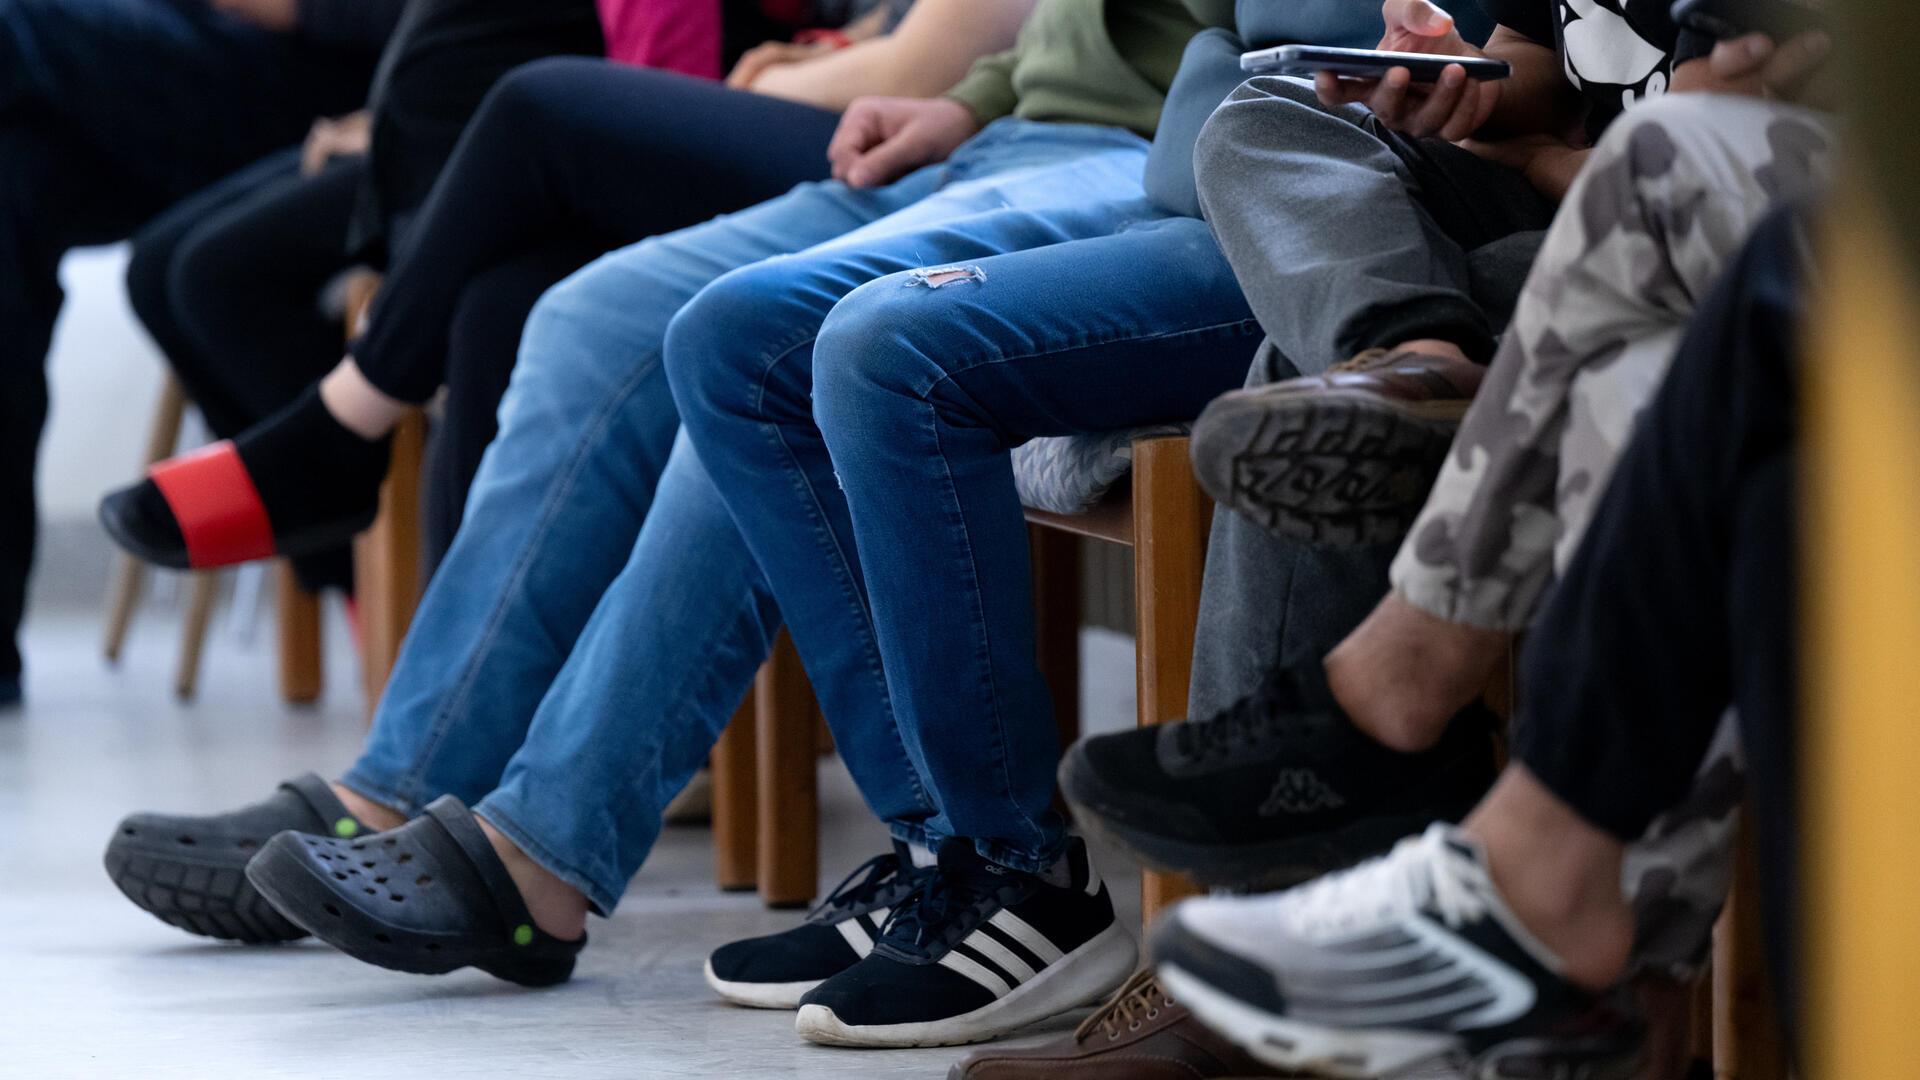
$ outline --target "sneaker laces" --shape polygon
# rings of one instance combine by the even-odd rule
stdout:
[[[1286,669],[1274,667],[1256,689],[1213,715],[1199,721],[1173,725],[1172,729],[1176,749],[1183,757],[1200,762],[1206,762],[1233,755],[1243,748],[1262,745],[1274,735],[1282,719]]]
[[[959,915],[988,901],[1007,882],[1002,876],[979,872],[941,868],[925,875],[914,890],[896,904],[882,930],[881,937],[890,945],[918,955],[931,955],[933,943],[942,942],[954,932]]]
[[[883,888],[894,883],[897,879],[923,871],[913,866],[907,857],[895,852],[887,852],[873,858],[852,871],[807,916],[809,921],[839,921],[838,915],[873,904]]]
[[[1162,1009],[1171,1008],[1175,1003],[1161,985],[1152,969],[1148,968],[1135,973],[1106,1004],[1083,1020],[1076,1030],[1074,1037],[1076,1042],[1083,1042],[1097,1031],[1104,1031],[1109,1041],[1115,1041],[1127,1032],[1136,1031],[1145,1023],[1158,1017]]]
[[[1294,918],[1300,925],[1318,930],[1344,930],[1430,908],[1451,928],[1485,915],[1491,906],[1483,884],[1486,878],[1477,861],[1450,842],[1448,829],[1435,825],[1419,836],[1403,839],[1386,855],[1347,871],[1326,875],[1285,895]]]

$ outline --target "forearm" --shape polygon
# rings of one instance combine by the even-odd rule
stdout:
[[[891,35],[862,42],[810,60],[770,68],[753,82],[754,91],[839,111],[857,96],[932,97],[957,83],[976,59],[1009,48],[1036,0],[919,0]]]

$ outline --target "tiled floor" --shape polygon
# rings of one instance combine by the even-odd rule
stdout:
[[[794,915],[767,912],[751,897],[719,894],[712,888],[708,833],[702,829],[671,829],[611,920],[592,923],[593,943],[572,983],[549,991],[524,991],[471,971],[440,978],[403,976],[359,964],[320,945],[240,948],[186,936],[131,907],[106,880],[98,856],[116,818],[132,809],[217,809],[257,798],[286,776],[310,769],[331,775],[351,759],[362,733],[362,713],[343,637],[335,628],[328,695],[316,709],[284,708],[273,695],[270,640],[244,647],[227,631],[217,633],[198,702],[178,705],[167,694],[172,624],[156,617],[140,625],[123,667],[109,670],[97,656],[97,615],[43,612],[29,631],[32,705],[21,713],[0,713],[0,1078],[516,1077],[725,1078],[942,1077],[958,1051],[862,1052],[811,1047],[792,1035],[788,1016],[729,1008],[711,999],[699,976],[701,958],[716,943],[789,925]],[[883,833],[863,812],[837,763],[824,764],[823,884],[880,848]],[[1089,635],[1089,726],[1130,723],[1132,682],[1130,643],[1110,635]],[[1106,858],[1117,896],[1135,896],[1131,875]]]

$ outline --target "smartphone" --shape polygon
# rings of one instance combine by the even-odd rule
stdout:
[[[1242,70],[1254,74],[1273,73],[1295,75],[1309,75],[1321,71],[1329,71],[1342,76],[1365,78],[1382,78],[1394,67],[1408,68],[1415,83],[1436,83],[1447,65],[1459,64],[1471,79],[1494,80],[1508,78],[1512,70],[1506,61],[1430,54],[1301,45],[1286,45],[1244,53],[1241,57]]]
[[[1671,7],[1671,15],[1676,25],[1716,40],[1726,40],[1755,32],[1766,33],[1778,43],[1809,31],[1826,31],[1828,27],[1824,4],[1816,0],[1680,0]]]

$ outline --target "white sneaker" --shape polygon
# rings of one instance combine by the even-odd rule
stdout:
[[[1559,1080],[1600,1080],[1634,1075],[1643,1038],[1630,1009],[1564,979],[1559,960],[1527,932],[1496,891],[1480,848],[1454,827],[1436,823],[1421,836],[1404,839],[1390,854],[1282,893],[1246,898],[1207,898],[1180,904],[1153,937],[1155,960],[1168,991],[1207,1024],[1272,1066],[1354,1078],[1387,1077],[1445,1061],[1473,1077],[1552,1076]]]

